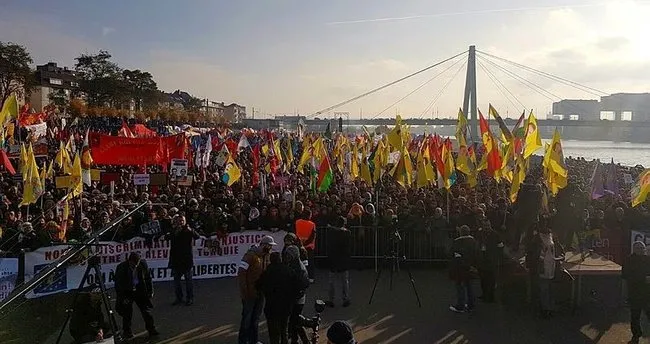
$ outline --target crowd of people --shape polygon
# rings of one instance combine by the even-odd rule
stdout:
[[[88,239],[97,230],[126,212],[133,203],[147,202],[146,206],[122,222],[104,239],[122,241],[143,235],[140,225],[159,219],[162,233],[174,233],[175,221],[181,217],[184,222],[177,227],[193,229],[190,233],[178,234],[189,240],[195,235],[211,236],[250,230],[285,231],[298,234],[299,239],[305,239],[297,219],[315,223],[312,233],[328,228],[351,228],[339,241],[353,241],[352,246],[361,250],[369,246],[365,230],[354,231],[355,227],[378,228],[394,228],[397,218],[401,232],[425,232],[427,246],[443,245],[449,255],[455,250],[465,252],[467,244],[452,240],[471,236],[479,249],[476,263],[448,255],[455,266],[454,276],[459,282],[459,302],[452,308],[458,312],[471,309],[472,292],[465,283],[469,266],[481,266],[483,297],[488,302],[494,300],[494,265],[498,263],[503,247],[544,256],[550,241],[541,234],[552,233],[558,248],[577,249],[587,246],[619,263],[631,250],[630,232],[643,229],[650,216],[646,203],[632,208],[629,201],[630,185],[625,174],[634,179],[643,171],[642,167],[615,166],[618,191],[593,200],[591,193],[591,178],[595,163],[581,158],[566,158],[565,163],[569,173],[569,184],[555,197],[547,197],[543,190],[541,162],[531,162],[525,184],[537,187],[540,201],[534,210],[520,195],[518,202],[510,203],[508,182],[499,182],[482,172],[475,187],[468,187],[461,176],[449,190],[435,187],[405,188],[386,173],[373,186],[358,178],[350,180],[343,170],[334,169],[332,188],[317,192],[313,186],[315,175],[298,171],[299,159],[284,159],[281,165],[268,167],[270,156],[254,152],[267,142],[276,140],[296,158],[302,155],[299,133],[208,128],[189,138],[196,150],[210,138],[212,145],[227,145],[240,142],[241,135],[247,135],[248,146],[236,146],[235,160],[241,170],[240,181],[230,186],[222,181],[223,167],[215,163],[219,147],[214,147],[208,165],[189,169],[194,181],[185,187],[172,182],[167,185],[152,187],[134,185],[132,175],[137,172],[155,173],[163,170],[162,166],[95,166],[103,170],[120,173],[120,178],[111,186],[94,181],[72,202],[68,217],[64,219],[60,201],[69,190],[56,188],[54,180],[47,179],[40,201],[29,206],[21,206],[21,180],[4,171],[0,175],[0,252],[12,254],[45,246]],[[270,296],[279,291],[268,287],[269,280],[285,275],[300,280],[285,288],[306,287],[314,280],[314,254],[320,249],[312,237],[309,242],[294,246],[299,240],[288,239],[284,254],[269,256],[267,273],[257,272],[260,284],[241,286],[244,303],[244,317],[262,311],[258,302],[247,302],[252,288]],[[49,156],[37,158],[39,166],[52,160],[62,141],[72,140],[75,147],[81,147],[88,131],[116,134],[124,122],[121,118],[82,118],[73,120],[51,119],[46,137]],[[185,301],[180,286],[181,277],[191,280],[191,264],[176,262],[177,302],[193,303],[192,289],[187,288]],[[344,306],[350,304],[346,273],[351,261],[333,261],[332,279],[342,281]],[[274,326],[288,326],[285,321],[298,322],[290,309],[267,306],[267,318],[278,312],[283,315]],[[180,124],[155,121],[146,125],[163,135]],[[31,134],[23,129],[7,140],[17,143],[20,137],[27,138]],[[249,270],[253,268],[256,252],[244,258]],[[249,338],[246,331],[253,323],[242,320],[242,336]],[[599,234],[588,243],[583,242],[595,229]],[[291,293],[300,301],[301,288]],[[55,173],[62,176],[61,166],[54,165]],[[607,237],[608,245],[597,244]],[[558,254],[552,252],[549,259],[556,259]],[[537,259],[528,267],[538,266]],[[330,303],[334,302],[333,288]]]

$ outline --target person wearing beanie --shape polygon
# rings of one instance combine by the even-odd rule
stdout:
[[[328,328],[327,335],[328,344],[357,344],[356,339],[355,341],[353,331],[351,327],[347,322],[343,321],[336,321]]]
[[[633,336],[629,343],[638,344],[642,335],[642,331],[640,323],[640,319],[642,311],[646,313],[646,317],[650,316],[647,311],[650,311],[650,256],[646,255],[646,247],[643,241],[635,241],[632,246],[632,254],[627,258],[622,266],[622,277],[627,283],[630,312],[631,316],[630,321],[631,331]]]

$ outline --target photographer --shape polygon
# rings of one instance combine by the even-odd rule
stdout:
[[[330,267],[329,280],[329,300],[325,303],[330,307],[334,307],[335,293],[335,283],[340,281],[342,290],[343,307],[348,307],[351,303],[350,299],[349,276],[349,270],[351,263],[351,253],[352,249],[351,245],[352,235],[350,231],[345,228],[347,218],[341,217],[336,218],[336,227],[331,227],[328,237],[328,259]]]
[[[300,258],[300,252],[297,246],[292,245],[285,249],[283,260],[293,273],[293,283],[296,294],[296,298],[292,310],[289,325],[289,337],[292,343],[297,343],[299,337],[304,344],[310,343],[305,330],[302,325],[301,318],[301,314],[306,301],[306,291],[310,284],[307,271]]]

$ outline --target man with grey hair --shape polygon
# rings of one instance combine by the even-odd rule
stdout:
[[[626,280],[627,284],[629,301],[631,316],[630,322],[631,330],[633,336],[629,343],[638,344],[642,334],[640,323],[640,318],[642,311],[646,313],[646,317],[650,317],[650,256],[645,255],[646,245],[641,241],[635,241],[632,246],[632,254],[627,258],[622,267],[622,278]]]

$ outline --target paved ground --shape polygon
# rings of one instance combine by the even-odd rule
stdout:
[[[422,309],[418,307],[407,276],[404,272],[395,279],[393,292],[388,289],[388,276],[382,276],[373,304],[367,305],[375,275],[372,271],[354,271],[351,278],[353,305],[348,308],[327,309],[323,315],[324,329],[334,320],[341,319],[347,320],[353,325],[357,339],[361,343],[425,343],[448,344],[479,343],[524,343],[528,344],[567,343],[627,343],[630,334],[626,322],[628,310],[609,311],[595,303],[571,316],[566,310],[550,321],[537,320],[525,306],[509,307],[493,304],[480,304],[472,315],[452,313],[447,309],[454,296],[454,292],[444,273],[421,269],[413,272],[422,301]],[[139,313],[134,314],[134,331],[140,335],[132,343],[236,343],[240,309],[235,279],[195,281],[196,304],[189,307],[184,306],[172,307],[173,288],[170,283],[156,284],[155,308],[154,314],[158,327],[162,334],[157,341],[147,341]],[[317,297],[326,297],[326,283],[322,277],[309,291],[308,311],[311,315],[313,300]],[[266,326],[262,323],[261,340],[267,342]],[[53,343],[56,336],[52,335],[47,342]],[[321,343],[327,343],[322,334]]]

